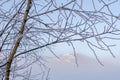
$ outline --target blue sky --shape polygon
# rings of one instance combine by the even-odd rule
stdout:
[[[106,70],[109,68],[104,68],[104,69],[99,65],[98,64],[96,59],[93,53],[84,40],[83,42],[75,41],[77,42],[73,42],[75,49],[75,50],[77,54],[81,54],[89,56],[96,61],[95,62],[97,63],[97,67],[100,66],[100,69],[99,67],[98,72],[94,71],[95,68],[93,67],[93,73],[91,78],[91,72],[90,65],[88,65],[86,69],[86,67],[85,65],[85,69],[83,65],[83,70],[81,73],[81,65],[83,64],[80,64],[80,68],[78,69],[76,69],[75,65],[74,67],[70,65],[67,65],[63,63],[63,65],[62,65],[57,62],[53,64],[52,65],[54,66],[51,73],[53,76],[52,77],[58,79],[59,77],[62,80],[68,80],[72,79],[79,80],[81,77],[81,80],[86,79],[84,78],[89,78],[96,79],[93,75],[97,76],[97,80],[99,78],[101,78],[106,80],[105,78],[113,80],[112,78],[116,78],[116,80],[120,78],[119,75],[120,72],[119,67],[120,65],[117,65],[117,69],[116,67],[111,68],[115,70],[111,71],[112,70]],[[113,62],[115,64],[119,64],[120,62],[120,40],[107,40],[106,38],[105,42],[108,44],[113,45],[115,44],[117,46],[112,47],[111,49],[116,57],[115,59],[113,58],[109,52],[102,51],[98,49],[94,48],[98,57],[103,64],[107,64],[103,61],[107,59],[110,64],[111,65],[107,67],[109,67],[113,66]],[[70,46],[66,43],[61,43],[57,44],[49,46],[54,52],[57,55],[72,53],[72,54],[74,53],[73,48],[74,47]],[[118,2],[113,5],[110,6],[110,8],[113,13],[114,14],[118,16],[120,13],[120,0],[118,0]],[[93,9],[92,0],[83,0],[83,6],[82,8],[86,10],[92,11]],[[40,49],[40,53],[42,53],[44,55],[50,55],[54,56],[48,49],[44,48],[42,49]],[[98,0],[93,0],[95,1],[96,9],[100,9],[102,3],[98,3]],[[67,1],[68,0],[56,0],[57,4],[60,4],[57,6],[59,6],[63,3]],[[97,25],[98,30],[100,31],[104,30],[102,29],[104,25],[104,24],[100,23],[102,24]],[[7,9],[8,9],[10,5],[11,4],[5,4],[7,5],[2,8]],[[41,18],[43,18],[46,22],[50,22],[49,21],[46,17],[42,16]],[[34,73],[36,73],[37,70],[38,72],[38,70],[33,64],[33,70],[35,69]],[[89,39],[91,42],[96,43],[94,39]],[[120,27],[119,25],[120,21],[119,21],[116,23],[117,27]],[[78,17],[75,21],[74,19],[74,23],[77,23],[75,22],[80,20],[79,19]],[[50,15],[54,17],[53,19],[57,16],[57,12],[55,15]],[[108,12],[106,8],[102,11]],[[81,4],[81,2],[82,1],[78,0],[78,3]],[[61,68],[58,68],[62,66],[66,66]],[[105,0],[108,1],[114,1],[112,0]],[[105,36],[110,36],[111,38],[111,35],[107,35]],[[105,74],[106,75],[102,74],[105,72]],[[86,70],[87,69],[88,70],[87,72]],[[40,25],[35,25],[38,26]],[[90,72],[89,74],[88,71]],[[118,37],[120,37],[119,35]],[[55,70],[54,68],[55,66]],[[80,74],[79,72],[80,70]],[[97,72],[98,74],[96,74]],[[56,64],[57,63],[57,66]],[[71,71],[72,70],[74,71]],[[112,73],[113,72],[113,75]],[[99,75],[100,74],[102,75]],[[80,75],[82,76],[79,76]],[[87,74],[87,77],[86,76]]]
[[[69,45],[65,43],[61,43],[59,44],[50,46],[57,55],[62,54],[69,53],[73,53],[73,49],[71,45],[70,47]],[[90,49],[85,42],[75,42],[73,43],[75,47],[76,53],[84,54],[89,56],[94,57],[93,53]],[[110,40],[106,40],[106,42],[111,44],[115,44],[116,46],[112,48],[112,50],[116,57],[120,56],[119,54],[120,50],[119,51],[120,45],[120,41]],[[91,11],[95,8],[92,7],[94,7],[92,4],[92,0],[81,0],[83,1],[82,8],[85,10]],[[118,0],[119,1],[115,3],[110,6],[110,8],[113,14],[118,15],[120,14],[120,9],[119,11],[120,7],[120,1]],[[113,57],[109,54],[111,53],[106,52],[96,49],[95,50],[98,56],[103,57]],[[97,1],[99,0],[93,0],[95,4],[95,7],[98,11],[102,6],[104,4],[100,2]],[[56,0],[56,3],[60,5],[57,6],[61,6],[61,4],[64,4],[68,1],[66,0]],[[4,6],[2,7],[5,9],[9,9],[8,5],[9,6],[11,6],[9,3]],[[101,26],[104,26],[104,24],[100,24],[99,26],[98,24],[98,29],[101,30]],[[47,50],[43,52],[46,54],[48,55],[51,53]],[[107,0],[104,2],[111,2],[114,0]],[[105,7],[103,10],[104,11],[109,13]],[[81,1],[79,0],[77,0],[80,5],[81,3]],[[51,15],[54,17],[55,17],[55,15]],[[119,26],[119,23],[116,25]],[[46,17],[45,20],[47,21],[49,20],[46,20]],[[75,21],[77,21],[80,19],[78,18],[79,19]],[[44,1],[43,2],[44,4]],[[93,41],[94,43],[94,40]]]
[[[94,57],[93,53],[84,41],[83,43],[80,42],[74,42],[75,49],[77,53],[84,54],[89,56]],[[53,49],[57,55],[62,54],[69,53],[73,53],[73,51],[72,46],[69,46],[65,43],[66,44],[62,43],[60,44],[51,46],[51,49]],[[111,45],[117,45],[111,48],[117,59],[118,58],[120,57],[119,51],[120,52],[119,48],[120,46],[120,41],[112,40],[106,40],[105,42]],[[110,6],[110,8],[113,14],[118,15],[120,14],[120,9],[119,11],[120,7],[120,1],[118,0],[118,2],[113,4],[113,5]],[[83,0],[83,6],[82,8],[86,10],[91,11],[94,9],[92,4],[92,0]],[[100,56],[100,58],[105,57],[112,58],[111,54],[108,52],[106,52],[96,49],[95,50],[99,58]],[[98,10],[102,7],[103,3],[99,3],[98,0],[94,0],[95,6],[97,10]],[[96,25],[98,26],[98,30],[103,29],[101,26],[104,26],[104,24],[99,24],[101,25]],[[59,4],[65,2],[61,0],[60,0],[56,0]],[[107,11],[107,8],[105,8],[101,11],[106,12],[110,13]],[[81,2],[78,0],[78,4],[79,3]],[[111,2],[114,0],[109,0]],[[117,25],[119,28],[119,23]],[[108,0],[107,0],[106,0],[107,3]],[[111,36],[110,34],[109,36]],[[94,40],[93,41],[94,43]],[[48,53],[49,55],[49,52]]]

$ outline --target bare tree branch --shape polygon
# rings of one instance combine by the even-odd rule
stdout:
[[[97,55],[98,54],[96,50],[99,50],[110,53],[112,57],[116,56],[111,48],[115,46],[118,44],[107,43],[106,40],[110,41],[119,40],[120,40],[120,25],[119,27],[120,19],[120,12],[115,12],[115,10],[113,10],[113,6],[117,4],[115,3],[119,4],[119,0],[87,0],[91,3],[88,4],[85,0],[65,0],[61,1],[57,0],[7,0],[1,0],[0,3],[0,80],[4,79],[7,80],[16,80],[20,77],[22,79],[29,79],[34,80],[35,76],[34,78],[30,77],[32,74],[33,65],[36,64],[40,67],[40,73],[38,73],[43,80],[48,80],[49,78],[49,70],[44,63],[41,55],[45,55],[42,53],[46,50],[47,50],[59,59],[59,56],[53,51],[55,50],[50,47],[53,46],[58,45],[61,43],[66,43],[72,47],[75,58],[75,63],[77,66],[79,65],[77,61],[76,48],[74,44],[75,41],[82,43],[87,43],[87,47],[91,50],[99,64],[103,66],[104,65],[101,61]],[[27,71],[25,75],[22,75],[22,73],[19,73],[19,70],[23,70],[23,74],[26,70]]]

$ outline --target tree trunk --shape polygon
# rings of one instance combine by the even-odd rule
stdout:
[[[6,68],[5,76],[5,80],[9,80],[10,74],[10,70],[11,66],[14,56],[15,55],[20,43],[20,41],[21,41],[24,30],[24,29],[27,19],[28,14],[31,7],[32,1],[33,0],[28,0],[26,11],[25,11],[22,24],[21,25],[20,29],[17,40],[16,41],[14,45],[13,49],[12,49],[7,61]]]

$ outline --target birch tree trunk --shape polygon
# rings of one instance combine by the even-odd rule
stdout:
[[[9,80],[10,72],[11,65],[14,58],[15,52],[16,54],[17,49],[19,46],[19,44],[22,38],[24,32],[24,28],[26,23],[28,14],[31,7],[32,1],[33,0],[28,0],[26,11],[25,11],[22,24],[21,25],[19,33],[16,41],[14,45],[13,49],[12,49],[7,62],[6,66],[5,79],[5,80]]]

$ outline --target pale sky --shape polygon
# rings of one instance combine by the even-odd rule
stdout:
[[[93,53],[84,41],[83,43],[80,42],[74,42],[74,45],[77,53],[84,54],[89,56],[94,57]],[[52,48],[55,52],[57,54],[72,53],[73,53],[73,51],[72,47],[67,45],[68,44],[60,44],[58,45],[53,45]],[[120,56],[119,51],[120,53],[120,48],[119,50],[120,46],[120,41],[118,40],[119,41],[113,40],[106,40],[107,43],[110,43],[110,45],[115,44],[116,46],[112,48],[112,50],[116,57],[119,58]],[[120,4],[119,6],[120,2],[119,0],[118,1],[118,2],[113,4],[113,5],[110,6],[110,8],[113,14],[118,15],[120,14],[120,9],[119,11],[120,7]],[[92,0],[83,0],[83,9],[88,10],[93,10],[93,5],[90,4],[92,4]],[[95,50],[97,54],[100,58],[103,57],[107,57],[112,58],[111,54],[110,53],[99,50]],[[95,1],[96,9],[98,10],[102,7],[100,6],[104,4],[101,3],[97,3],[99,2],[97,0],[93,0]],[[61,1],[65,1],[63,0],[56,0],[59,4],[63,2]],[[98,25],[99,30],[101,27],[101,26],[105,26],[101,24],[101,25]],[[112,0],[106,0],[106,2],[109,1],[114,1]],[[105,8],[103,11],[107,12],[107,11]],[[119,26],[118,24],[117,26]],[[80,1],[79,2],[80,4]]]
[[[76,53],[84,54],[89,56],[94,57],[93,53],[92,52],[85,42],[81,43],[82,42],[74,42],[74,46],[75,46]],[[65,44],[63,43],[58,44],[60,45],[55,45],[51,46],[51,50],[52,48],[57,55],[67,53],[73,53],[73,51],[72,46],[68,46],[65,42]],[[117,58],[117,56],[120,56],[119,51],[120,53],[120,41],[110,40],[111,41],[107,41],[107,43],[113,44],[117,45],[116,46],[112,48],[113,52]],[[82,8],[85,10],[87,10],[92,11],[93,9],[92,0],[83,0]],[[120,5],[118,4],[120,4],[120,0],[118,0],[118,2],[113,4],[113,5],[110,6],[110,8],[113,14],[118,15],[120,14],[120,10],[118,9],[120,9]],[[96,51],[98,56],[105,57],[103,56],[108,57],[112,57],[110,53],[107,53],[103,51],[99,50],[94,50]],[[97,2],[101,0],[94,0],[95,6],[95,8],[98,10],[102,7],[100,6],[104,4],[100,3]],[[56,0],[56,3],[60,5],[57,6],[60,6],[63,2],[63,4],[67,1],[65,0]],[[2,7],[5,9],[7,9],[10,7],[7,7],[11,5],[9,4],[5,4],[7,5]],[[43,52],[48,55],[50,54],[50,52],[46,50],[46,51]],[[114,0],[106,0],[106,2],[108,1],[112,2]],[[78,0],[78,3],[81,4],[81,2],[82,1]],[[102,10],[107,12],[106,8],[104,9]],[[103,25],[98,26],[98,28],[99,28],[100,30],[100,27]],[[117,26],[119,26],[118,24]]]

